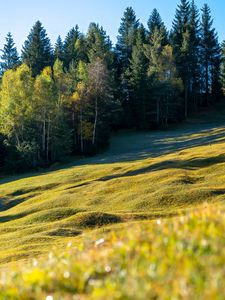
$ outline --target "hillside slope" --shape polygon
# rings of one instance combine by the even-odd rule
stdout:
[[[221,110],[209,114],[203,114],[200,119],[193,119],[177,128],[164,131],[137,133],[123,133],[113,137],[110,149],[105,153],[92,158],[85,159],[69,164],[63,168],[41,173],[2,179],[0,183],[0,262],[5,263],[15,260],[31,257],[46,253],[55,245],[59,248],[69,241],[77,242],[83,232],[102,226],[109,226],[115,223],[172,216],[185,212],[189,208],[193,208],[203,203],[210,202],[219,203],[225,198],[225,113]]]

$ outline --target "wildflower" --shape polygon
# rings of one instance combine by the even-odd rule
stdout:
[[[46,297],[46,300],[53,300],[53,296],[50,295]]]
[[[112,272],[111,271],[111,267],[110,266],[106,266],[105,268],[105,272],[108,273]]]
[[[161,225],[161,220],[157,220],[157,225]]]
[[[95,242],[95,246],[99,246],[103,244],[104,244],[105,240],[102,238],[100,239]]]
[[[70,277],[70,272],[69,271],[65,271],[64,274],[64,278],[67,279]]]

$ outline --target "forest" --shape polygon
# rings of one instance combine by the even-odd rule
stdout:
[[[91,23],[86,34],[80,32],[78,25],[70,30],[64,40],[59,36],[55,45],[53,46],[42,23],[38,20],[31,29],[19,55],[11,33],[7,34],[4,47],[1,51],[0,117],[0,171],[13,171],[17,172],[48,166],[55,162],[61,161],[70,156],[89,156],[103,150],[109,144],[111,133],[123,129],[147,130],[166,129],[171,125],[185,120],[193,113],[199,112],[206,107],[210,107],[223,100],[225,93],[225,42],[220,44],[209,6],[205,4],[200,10],[193,1],[181,0],[177,8],[171,30],[166,27],[157,9],[152,10],[146,27],[142,25],[131,6],[126,9],[121,20],[116,46],[112,43],[104,28],[99,24]]]

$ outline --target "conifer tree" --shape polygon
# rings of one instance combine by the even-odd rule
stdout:
[[[58,36],[55,46],[54,51],[54,60],[56,61],[58,59],[62,61],[63,61],[64,57],[64,46],[62,41],[61,36]]]
[[[194,0],[192,0],[191,6],[190,9],[190,22],[189,26],[190,38],[190,78],[191,76],[190,83],[190,93],[192,97],[194,109],[196,110],[199,102],[198,96],[200,93],[200,85],[201,78],[200,73],[201,75],[200,62],[200,25],[199,12],[197,8]]]
[[[147,103],[146,103],[148,95],[147,86],[148,86],[147,77],[147,71],[148,67],[147,60],[144,49],[144,45],[146,42],[146,34],[144,26],[141,24],[137,31],[137,35],[135,44],[133,48],[131,61],[130,72],[130,79],[129,83],[132,93],[131,91],[132,104],[133,118],[135,121],[135,125],[140,128],[147,128],[146,112],[147,114]]]
[[[172,38],[175,57],[176,59],[176,63],[179,74],[183,81],[185,89],[185,96],[184,94],[185,102],[184,111],[184,115],[186,118],[188,114],[189,100],[190,92],[191,72],[190,68],[191,64],[190,51],[191,51],[190,38],[191,38],[190,33],[190,4],[188,0],[181,0],[180,4],[176,10],[175,18],[173,22]]]
[[[34,76],[38,75],[46,66],[51,66],[53,61],[52,47],[51,46],[50,40],[47,36],[46,30],[45,30],[40,21],[37,21],[31,30],[26,41],[25,41],[24,45],[22,49],[22,58],[23,62],[27,64],[32,70]]]
[[[148,23],[149,39],[155,30],[156,29],[160,30],[162,32],[163,36],[163,40],[162,42],[164,46],[168,43],[167,32],[165,25],[163,22],[161,17],[157,9],[154,9],[152,12],[152,13],[149,18]]]
[[[133,45],[135,44],[136,34],[137,30],[139,26],[139,22],[136,17],[135,13],[132,7],[128,7],[125,11],[120,25],[118,38],[117,45],[117,51],[122,67],[123,70],[127,70],[129,66],[132,53]]]
[[[123,107],[124,113],[124,120],[125,126],[131,126],[133,122],[132,121],[131,102],[130,104],[131,92],[129,86],[130,64],[132,56],[133,46],[135,45],[137,30],[139,26],[139,20],[137,20],[135,13],[132,7],[128,7],[125,11],[121,22],[119,30],[119,34],[117,38],[116,52],[118,72],[118,76],[120,83],[120,92],[121,102]]]
[[[1,51],[2,52],[1,59],[1,71],[2,73],[9,69],[15,69],[19,64],[19,58],[18,54],[17,49],[13,40],[12,34],[10,33],[8,33],[6,37],[6,43]]]
[[[221,73],[221,77],[222,89],[224,97],[225,95],[225,40],[222,44],[221,49],[222,49],[221,53],[222,51],[222,58]]]
[[[98,58],[102,59],[106,64],[108,68],[112,68],[113,60],[112,44],[104,29],[97,24],[95,23],[91,23],[88,30],[87,36],[88,56],[90,62],[92,62]]]
[[[76,67],[78,63],[78,60],[76,48],[76,43],[80,35],[79,28],[77,24],[76,26],[71,29],[68,33],[65,39],[64,44],[64,59],[65,65],[68,69],[70,65],[70,64],[74,64]]]
[[[218,97],[220,93],[221,89],[220,82],[219,83],[220,77],[219,73],[220,71],[220,47],[218,41],[217,33],[213,27],[213,21],[210,10],[209,5],[205,4],[202,10],[201,33],[201,58],[203,74],[203,89],[205,96],[205,104],[209,104],[210,100],[210,96]]]

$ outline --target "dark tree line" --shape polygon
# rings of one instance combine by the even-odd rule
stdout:
[[[213,105],[223,97],[225,92],[225,43],[219,44],[209,7],[206,3],[200,12],[194,1],[182,0],[177,8],[172,28],[168,31],[158,11],[154,9],[145,28],[137,18],[133,9],[129,6],[124,13],[119,30],[117,44],[113,47],[111,40],[102,27],[95,23],[90,24],[87,34],[80,33],[78,25],[71,29],[64,40],[59,36],[53,47],[41,22],[37,21],[31,30],[24,44],[20,58],[10,32],[7,36],[1,57],[0,120],[0,167],[10,169],[32,168],[48,165],[69,155],[91,155],[108,145],[111,131],[123,128],[149,129],[158,128],[167,128],[170,124],[182,121],[193,112],[199,111],[205,106]]]

